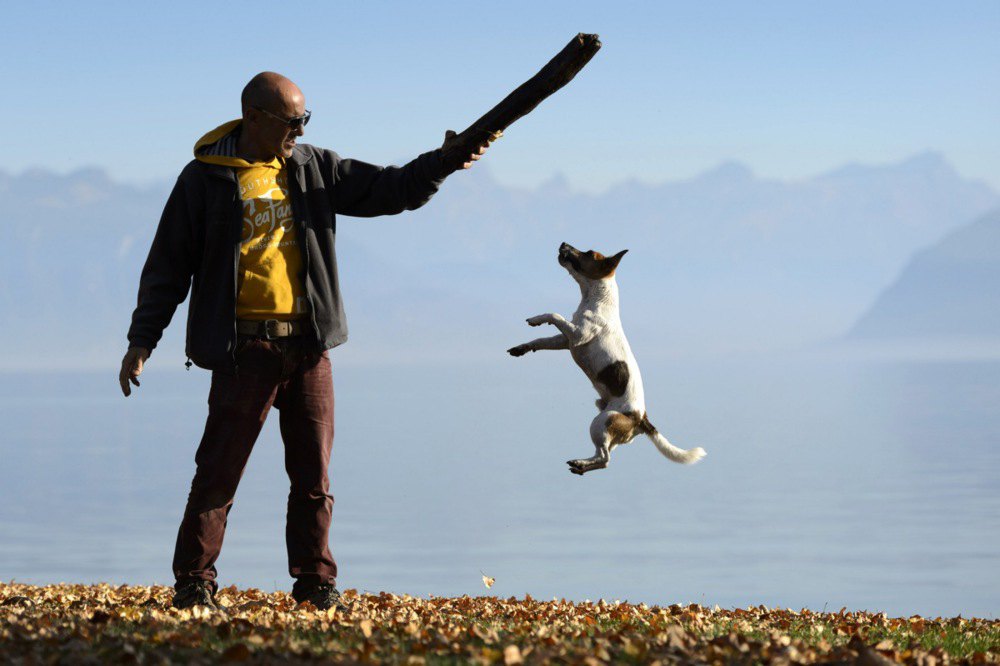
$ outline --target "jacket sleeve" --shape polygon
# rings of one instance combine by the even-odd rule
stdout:
[[[140,278],[137,302],[127,336],[130,347],[139,346],[153,351],[178,306],[185,298],[189,290],[194,269],[193,227],[197,213],[182,179],[178,179],[164,209]]]
[[[335,185],[335,212],[346,215],[362,217],[397,214],[405,210],[413,210],[425,204],[436,192],[448,173],[442,162],[439,149],[422,154],[402,167],[393,166],[383,167],[352,159],[341,159],[332,151],[325,151],[328,164],[332,166]]]

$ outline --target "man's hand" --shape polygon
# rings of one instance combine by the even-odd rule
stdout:
[[[454,165],[455,170],[458,170],[458,160],[463,160],[460,168],[465,169],[471,168],[473,162],[479,160],[486,151],[490,143],[500,136],[493,137],[487,142],[480,144],[478,151],[467,155],[456,155],[455,152],[461,148],[456,140],[457,133],[452,130],[446,130],[445,139],[441,147],[443,157],[447,163]]]
[[[142,372],[144,363],[149,357],[150,353],[147,349],[140,347],[130,347],[123,358],[121,369],[119,376],[120,384],[124,395],[128,397],[131,392],[130,382],[137,386],[141,386],[138,377]]]

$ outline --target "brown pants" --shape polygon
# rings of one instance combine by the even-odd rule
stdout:
[[[285,451],[285,467],[291,482],[287,511],[286,536],[290,575],[296,579],[296,587],[317,583],[335,583],[336,566],[328,545],[333,497],[329,492],[328,467],[334,434],[334,399],[330,360],[327,351],[321,355],[307,347],[300,338],[263,339],[242,337],[237,350],[237,372],[212,372],[207,424],[195,458],[197,466],[177,540],[173,562],[176,587],[198,580],[207,580],[217,589],[215,563],[221,551],[228,513],[251,451],[272,405],[280,411],[280,429]]]

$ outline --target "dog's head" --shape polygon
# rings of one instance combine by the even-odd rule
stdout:
[[[559,248],[558,261],[578,282],[583,283],[609,279],[613,278],[616,270],[622,258],[628,250],[623,250],[610,257],[606,257],[600,253],[592,250],[583,253],[567,243],[562,243]]]

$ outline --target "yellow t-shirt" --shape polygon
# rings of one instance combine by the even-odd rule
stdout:
[[[257,320],[275,319],[288,320],[301,318],[308,313],[308,305],[302,281],[302,260],[287,187],[287,170],[282,160],[276,159],[266,164],[258,164],[236,169],[243,208],[236,314],[238,318]]]

